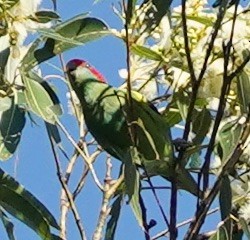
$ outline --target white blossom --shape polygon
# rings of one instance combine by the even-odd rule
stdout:
[[[135,67],[135,64],[133,65],[132,66],[130,74],[131,79],[131,83],[132,89],[136,90],[143,94],[148,100],[151,100],[157,96],[157,78],[150,79],[150,76],[151,72],[155,67],[155,65],[152,66],[152,62],[143,62],[145,61],[141,62],[138,68]],[[127,79],[128,74],[126,69],[120,69],[119,72],[120,77],[125,80]],[[137,59],[134,60],[137,61]]]
[[[219,98],[220,94],[221,94],[221,90],[223,82],[224,63],[224,59],[222,58],[218,58],[220,59],[217,59],[210,64],[207,69],[203,79],[201,83],[201,85],[199,89],[198,96],[204,98],[215,97]]]
[[[250,221],[250,199],[248,199],[240,208],[238,212],[239,216],[245,220],[248,221]]]
[[[123,68],[121,69],[120,70],[119,68],[118,73],[121,78],[126,80],[128,76],[128,74],[127,69]]]
[[[181,87],[185,87],[187,84],[190,78],[190,74],[187,72],[179,68],[173,67],[169,70],[173,72],[173,78],[174,80],[171,86],[172,88],[177,90]]]
[[[19,70],[18,68],[20,64],[22,59],[25,55],[27,52],[29,47],[27,46],[23,46],[19,47],[19,57],[13,57],[13,55],[10,55],[8,59],[7,63],[5,67],[5,77],[8,82],[12,84],[14,83],[20,86],[22,86],[23,85],[20,74],[19,75]]]

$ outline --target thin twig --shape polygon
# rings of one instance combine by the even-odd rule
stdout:
[[[89,171],[89,169],[86,165],[83,172],[83,173],[74,191],[73,192],[73,198],[75,199],[80,192],[84,186],[86,177]],[[101,152],[98,148],[89,158],[90,158],[90,162],[94,162],[97,157],[98,157]]]
[[[149,232],[150,228],[148,224],[147,217],[147,209],[144,203],[143,199],[141,195],[141,192],[139,195],[139,202],[142,212],[142,219],[144,232],[145,240],[150,240],[150,236]]]
[[[170,234],[170,240],[176,240],[178,235],[178,231],[176,226],[177,220],[177,181],[176,177],[174,177],[171,183],[172,184],[171,191],[170,208],[170,228],[169,226]]]
[[[147,181],[152,191],[154,197],[156,201],[161,213],[164,220],[168,228],[170,228],[170,224],[165,213],[163,208],[158,197],[157,192],[156,194],[156,189],[153,185],[152,180],[151,182],[150,175],[149,177],[146,171],[145,172],[147,176]]]
[[[156,240],[162,237],[167,235],[169,233],[169,229],[165,229],[167,230],[164,230],[160,232],[151,238],[151,240]],[[195,218],[193,217],[188,219],[187,219],[182,222],[177,224],[176,227],[179,228],[191,223],[191,222],[195,220]],[[216,208],[209,210],[206,214],[206,216],[208,216],[214,213],[215,213],[220,210],[220,207],[216,207]],[[234,204],[240,201],[246,197],[248,193],[246,191],[246,195],[242,195],[232,201]],[[220,224],[221,223],[217,224],[220,225]]]
[[[55,162],[57,171],[57,175],[60,183],[67,197],[68,202],[72,210],[73,215],[75,219],[76,224],[81,238],[81,240],[85,240],[87,239],[86,236],[82,222],[79,215],[71,193],[65,181],[62,176],[62,173],[59,160],[55,149],[55,143],[53,139],[51,137],[48,131],[47,131],[50,142],[51,147]],[[66,239],[66,229],[64,229],[64,230],[61,234],[62,239]]]
[[[150,239],[152,240],[156,240],[162,237],[167,235],[169,233],[169,229],[165,230],[157,234]],[[190,218],[182,222],[177,224],[176,227],[179,228],[184,226],[190,223],[194,220],[194,217]],[[218,207],[216,208],[215,208],[207,212],[206,216],[207,214],[207,216],[212,214],[216,212],[221,208]]]
[[[66,235],[66,224],[67,216],[69,209],[70,206],[68,201],[67,200],[67,196],[65,191],[62,187],[61,194],[61,211],[60,226],[62,230],[60,230],[65,232],[64,235]],[[71,158],[68,164],[64,178],[65,180],[65,184],[68,184],[71,173],[72,173],[73,167],[76,161],[79,154],[77,151]]]
[[[111,173],[112,166],[110,157],[107,157],[106,164],[106,174],[104,182],[104,189],[102,203],[100,214],[99,214],[97,226],[94,232],[93,238],[91,239],[96,240],[101,240],[104,226],[105,226],[106,220],[110,212],[110,208],[109,203],[112,195],[107,194],[110,188],[111,182],[112,182]]]
[[[101,191],[103,191],[103,187],[98,178],[95,171],[91,161],[90,160],[77,144],[70,134],[68,132],[64,126],[63,126],[59,120],[57,120],[57,123],[56,123],[63,132],[67,138],[68,138],[71,143],[83,158],[85,162],[90,170],[94,180],[96,184]]]
[[[107,157],[106,164],[106,174],[104,182],[104,190],[103,194],[101,210],[99,214],[97,225],[92,239],[95,240],[101,240],[103,231],[107,218],[109,215],[111,209],[109,205],[111,199],[120,185],[124,180],[124,176],[123,174],[114,182],[111,177],[111,172],[112,166],[110,157]]]

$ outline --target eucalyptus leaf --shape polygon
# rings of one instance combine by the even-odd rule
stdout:
[[[55,219],[45,206],[28,191],[13,178],[2,170],[0,168],[0,204],[5,210],[18,219],[27,225],[35,231],[42,239],[46,239],[49,240],[53,238],[50,231],[50,226],[59,229],[59,227]]]
[[[206,25],[207,27],[212,26],[214,22],[212,22],[214,21],[208,18],[209,17],[195,16],[187,16],[187,17],[188,20],[192,20],[199,23]]]
[[[139,226],[143,227],[142,213],[139,201],[140,183],[140,178],[139,173],[136,167],[135,162],[137,162],[138,157],[138,153],[136,147],[132,147],[127,155],[125,163],[125,167],[124,171],[125,179],[126,190],[129,198],[129,203],[136,218],[139,225]]]
[[[27,53],[22,62],[22,67],[26,73],[30,69],[39,64],[65,51],[75,47],[82,43],[82,45],[88,42],[95,40],[108,34],[109,33],[108,28],[105,23],[98,19],[94,18],[86,17],[86,14],[82,14],[72,18],[69,20],[57,25],[56,27],[46,32],[50,33],[48,38],[43,37],[35,41]],[[42,48],[40,45],[43,43]],[[58,37],[61,36],[61,38]]]
[[[12,105],[12,101],[10,97],[9,99],[8,95],[7,97],[6,97],[1,98],[0,96],[0,112],[6,111],[6,110],[10,109]]]
[[[188,166],[189,164],[189,168],[192,168],[197,169],[201,167],[202,161],[202,160],[199,153],[197,152],[193,153],[190,157],[190,160]]]
[[[211,240],[230,240],[229,235],[228,237],[227,231],[224,225],[223,225],[221,226],[220,226],[218,230],[217,230],[215,234],[214,234],[208,239]]]
[[[127,6],[126,17],[126,23],[129,24],[131,20],[132,16],[134,12],[135,7],[137,0],[128,0]]]
[[[205,108],[204,108],[200,111],[194,111],[193,119],[192,124],[192,131],[196,134],[194,140],[193,138],[193,143],[196,144],[201,144],[206,136],[210,128],[212,121],[212,117],[209,111]]]
[[[117,226],[118,221],[120,216],[121,207],[123,198],[123,194],[121,194],[117,196],[111,207],[110,216],[110,218],[107,224],[105,236],[104,240],[114,240],[115,238],[115,233]]]
[[[220,190],[219,199],[221,215],[221,220],[224,221],[225,221],[225,227],[228,235],[231,236],[232,234],[232,219],[231,221],[230,216],[232,209],[232,192],[229,178],[228,176],[224,176]]]
[[[163,117],[167,123],[169,127],[172,127],[180,122],[181,122],[182,118],[178,108],[177,107],[176,103],[173,103],[175,104],[169,106],[162,114]]]
[[[83,44],[79,41],[78,41],[71,39],[65,37],[58,33],[53,29],[41,28],[42,29],[38,29],[37,32],[41,34],[42,36],[53,39],[59,41],[64,42],[69,44],[73,44],[77,46],[81,46]]]
[[[213,21],[210,19],[206,17],[200,16],[194,16],[188,15],[185,17],[189,20],[191,20],[202,24],[208,27],[213,25]],[[177,14],[174,14],[172,17],[174,18],[181,19],[181,15]]]
[[[61,139],[59,131],[57,125],[54,125],[47,122],[45,122],[45,123],[48,133],[53,140],[56,144],[60,144],[61,143]]]
[[[10,48],[7,48],[3,50],[0,52],[0,72],[2,75],[0,76],[4,76],[4,70],[8,60],[10,53]]]
[[[179,110],[180,114],[182,118],[182,120],[186,120],[187,115],[188,111],[189,103],[190,99],[185,92],[180,90],[181,91],[176,92],[173,97],[174,97],[174,101],[175,101]]]
[[[131,49],[133,53],[138,55],[138,56],[146,58],[152,60],[158,61],[162,61],[162,56],[158,53],[154,51],[147,47],[142,46],[134,44],[133,44]]]
[[[20,141],[21,135],[21,133],[25,125],[25,112],[18,107],[14,102],[14,100],[12,97],[11,102],[12,100],[11,106],[9,109],[3,112],[0,112],[0,160],[6,160],[11,157],[14,153]]]
[[[5,229],[8,236],[9,240],[14,240],[16,239],[14,235],[14,225],[8,217],[2,208],[0,208],[0,218],[2,221]]]
[[[25,92],[24,90],[26,100],[31,110],[46,121],[52,124],[55,124],[58,118],[58,117],[62,112],[58,99],[53,91],[46,82],[42,81],[37,81],[37,77],[40,77],[32,73],[31,77],[24,74],[23,73],[22,77],[25,87]]]
[[[249,75],[245,72],[244,71],[236,78],[238,79],[237,84],[238,91],[239,95],[239,99],[241,104],[241,108],[244,113],[248,113],[249,109],[250,99],[250,80]]]
[[[249,226],[245,219],[241,218],[240,217],[239,222],[243,230],[245,235],[246,235],[249,240],[250,238],[250,231]]]
[[[56,13],[52,11],[39,11],[35,13],[34,16],[31,16],[30,19],[37,22],[41,23],[45,23],[49,22],[53,20],[57,20],[60,19],[60,16]]]
[[[242,130],[243,129],[243,125],[238,123],[239,119],[225,123],[218,133],[218,140],[222,149],[223,154],[222,155],[222,162],[226,161],[230,156],[234,150],[240,139]]]

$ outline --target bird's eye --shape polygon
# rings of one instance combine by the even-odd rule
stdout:
[[[86,63],[85,67],[90,68],[90,64]]]

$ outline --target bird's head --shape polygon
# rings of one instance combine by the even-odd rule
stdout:
[[[106,81],[105,79],[100,72],[99,72],[87,62],[83,60],[77,59],[73,59],[68,62],[66,66],[66,70],[70,81],[73,85],[78,83],[78,84],[88,79],[94,79],[104,83],[106,83]]]

